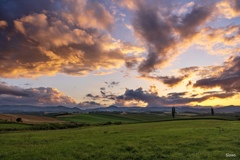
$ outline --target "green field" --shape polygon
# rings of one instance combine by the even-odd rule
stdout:
[[[60,117],[57,119],[61,120],[75,122],[82,122],[90,124],[100,124],[108,122],[115,122],[130,123],[134,123],[142,121],[139,119],[137,119],[133,116],[128,117],[123,115],[110,113],[91,113],[89,114],[83,114],[69,115],[65,117]]]
[[[32,126],[27,124],[13,123],[6,123],[0,122],[0,131],[4,130],[5,131],[9,131],[20,130],[24,130],[32,128],[30,127]]]
[[[144,159],[148,160],[150,159],[183,160],[187,159],[192,160],[214,159],[218,160],[228,159],[226,160],[240,159],[240,135],[240,122],[238,121],[210,120],[179,120],[175,121],[169,121],[146,123],[130,124],[86,127],[71,129],[59,130],[37,131],[6,132],[0,133],[0,142],[1,146],[0,153],[0,159],[6,160],[10,159],[15,160],[21,159],[26,160],[48,160],[92,159],[124,159],[136,159],[140,160]],[[236,157],[226,157],[227,153],[236,155]]]
[[[103,124],[109,122],[114,123],[118,122],[125,123],[136,123],[149,122],[153,122],[171,120],[180,120],[187,119],[185,120],[198,119],[212,119],[231,120],[236,120],[236,117],[232,116],[224,115],[226,116],[221,116],[195,115],[188,114],[178,115],[174,119],[172,118],[170,112],[169,114],[161,113],[129,113],[121,115],[120,113],[89,113],[87,114],[76,114],[63,116],[59,116],[58,119],[60,120],[72,122],[78,122],[90,124]]]

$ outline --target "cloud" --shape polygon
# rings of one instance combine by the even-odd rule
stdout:
[[[25,97],[29,96],[29,92],[28,94],[25,90],[15,86],[9,86],[4,83],[1,82],[0,85],[0,95],[8,95],[19,96],[23,96]]]
[[[170,87],[173,87],[179,84],[189,76],[185,75],[183,76],[176,77],[174,76],[156,76],[158,77],[149,76],[146,78],[151,79],[152,79],[160,81],[166,85]]]
[[[207,52],[211,54],[216,54],[225,55],[229,54],[229,55],[238,53],[240,50],[238,44],[238,40],[240,36],[240,32],[239,31],[240,25],[227,25],[229,26],[219,27],[221,28],[206,27],[202,29],[201,29],[200,33],[197,38],[195,42],[201,49],[207,50]]]
[[[128,8],[130,10],[137,10],[138,8],[137,3],[142,2],[142,0],[130,0],[132,1],[126,0],[115,0],[121,7]]]
[[[161,69],[165,67],[178,55],[185,52],[186,49],[195,44],[202,49],[206,50],[211,54],[229,54],[238,53],[240,49],[238,45],[239,33],[239,25],[231,25],[219,27],[210,27],[208,22],[227,17],[234,18],[239,16],[239,3],[237,0],[209,1],[204,1],[191,2],[183,4],[176,4],[165,1],[127,1],[123,0],[118,2],[121,6],[129,9],[133,13],[132,28],[136,36],[145,46],[148,52],[147,56],[140,63],[129,62],[125,65],[132,69],[134,65],[139,64],[138,70],[142,75],[146,75],[158,69]],[[228,12],[232,16],[225,16]],[[220,7],[225,5],[225,9]]]
[[[146,75],[155,70],[163,68],[168,64],[178,55],[182,53],[191,45],[196,44],[213,54],[225,54],[238,53],[240,49],[238,45],[239,33],[239,25],[230,25],[226,27],[215,28],[207,27],[207,23],[214,18],[216,19],[224,15],[219,10],[218,4],[223,3],[228,3],[231,9],[238,13],[239,9],[239,4],[236,0],[216,2],[191,2],[184,4],[174,4],[167,1],[129,1],[123,0],[115,2],[121,6],[129,9],[132,14],[132,23],[130,25],[136,36],[141,42],[139,45],[129,43],[114,39],[110,34],[115,24],[114,17],[105,5],[99,1],[75,0],[69,0],[29,2],[22,0],[16,1],[10,0],[6,2],[0,2],[0,77],[11,78],[25,77],[30,78],[43,75],[54,75],[57,73],[63,73],[76,76],[86,75],[90,73],[101,75],[110,74],[114,69],[122,67],[124,65],[129,69],[137,69],[142,75]],[[148,55],[143,55],[146,50]]]
[[[63,73],[76,76],[85,75],[93,72],[100,73],[97,71],[105,70],[99,74],[109,73],[109,70],[123,66],[128,59],[130,54],[138,55],[144,48],[127,43],[122,42],[111,37],[109,33],[114,23],[112,16],[103,4],[95,1],[79,1],[75,0],[47,1],[32,3],[32,2],[27,5],[25,1],[19,0],[1,4],[2,9],[0,18],[2,23],[0,33],[1,36],[0,41],[0,77],[9,78],[25,77],[30,78],[43,75],[53,75],[57,73]],[[18,14],[12,13],[11,6],[15,9]],[[6,26],[2,21],[6,21],[8,25]],[[29,7],[21,7],[24,5]]]
[[[129,69],[133,69],[138,63],[138,61],[136,59],[130,60],[129,59],[125,61],[125,66]]]
[[[173,59],[176,55],[181,54],[177,51],[187,47],[186,43],[192,43],[193,38],[197,35],[199,28],[203,27],[208,21],[211,17],[212,9],[212,5],[205,6],[196,4],[192,5],[191,4],[192,8],[191,12],[183,15],[177,15],[171,12],[171,9],[166,10],[159,6],[170,7],[174,10],[173,6],[169,4],[157,2],[153,3],[147,3],[146,1],[137,3],[138,10],[135,11],[135,15],[133,19],[133,28],[136,35],[141,41],[145,43],[148,49],[148,54],[145,60],[142,61],[138,68],[139,72],[143,74],[146,74],[155,70],[156,69],[162,68]],[[158,5],[154,4],[157,3]]]
[[[223,66],[216,66],[222,68],[222,71],[220,72],[216,75],[210,75],[209,77],[200,79],[196,81],[196,83],[192,86],[196,87],[205,88],[210,88],[219,87],[225,91],[230,92],[240,92],[240,56],[232,56],[225,62]]]
[[[87,98],[92,98],[90,99],[97,100],[102,98],[102,97],[98,95],[93,95],[89,93],[89,94],[86,95]]]
[[[202,102],[210,99],[219,98],[221,99],[233,97],[236,94],[232,93],[227,93],[223,92],[219,93],[209,93],[206,95],[200,96],[196,95],[188,96],[190,94],[186,92],[176,92],[170,93],[166,96],[159,96],[156,94],[152,93],[148,91],[143,90],[142,88],[139,88],[135,90],[130,89],[126,89],[125,93],[116,97],[116,104],[123,104],[127,102],[135,101],[139,101],[147,103],[147,107],[151,107],[168,106],[176,106],[189,105],[193,102]]]
[[[116,99],[116,95],[109,91],[107,91],[105,87],[101,87],[100,89],[100,93],[102,94],[98,95],[94,95],[90,93],[88,93],[85,97],[95,101],[95,100],[102,101],[112,101]],[[111,87],[112,89],[112,86],[108,86],[109,89]]]
[[[82,102],[78,104],[77,103],[77,107],[79,107],[81,109],[93,109],[103,107],[101,104],[94,101],[85,101],[83,102]]]
[[[140,78],[144,78],[152,80],[160,81],[161,82],[169,87],[174,87],[178,85],[185,80],[189,78],[191,74],[193,74],[194,71],[198,71],[198,67],[193,67],[195,66],[191,67],[183,68],[178,71],[181,74],[177,76],[160,76],[144,75],[140,76]]]
[[[181,97],[187,94],[187,92],[174,92],[172,93],[168,93],[168,97],[172,99],[180,98]]]
[[[149,104],[159,104],[160,100],[159,102],[159,97],[154,94],[148,93],[148,92],[143,90],[142,88],[139,88],[135,90],[130,89],[126,89],[125,93],[124,94],[117,97],[117,103],[121,102],[122,103],[121,101],[130,101],[134,100],[146,102]]]
[[[7,27],[8,25],[8,23],[6,21],[2,20],[0,20],[0,28],[3,29]]]
[[[182,14],[186,14],[188,12],[189,8],[193,7],[194,6],[194,2],[192,1],[193,2],[189,2],[185,4],[178,10],[178,14],[181,15]]]
[[[182,74],[187,74],[188,75],[194,72],[198,71],[199,67],[195,66],[190,66],[192,67],[188,67],[182,68],[178,71]]]
[[[119,85],[120,82],[113,81],[111,82],[105,82],[105,84],[109,87],[107,88],[112,88]]]
[[[91,28],[89,27],[96,28],[107,29],[111,29],[112,25],[114,21],[112,16],[106,8],[100,3],[92,1],[82,0],[81,1],[75,0],[64,0],[62,4],[63,6],[61,7],[65,10],[61,13],[62,17],[66,19],[70,24],[77,25],[80,27],[87,28]]]
[[[17,105],[21,104],[26,105],[61,105],[72,106],[76,104],[75,100],[72,98],[63,94],[63,93],[54,88],[45,87],[33,88],[29,88],[25,89],[15,86],[11,86],[6,84],[0,83],[0,103],[3,104],[12,105],[10,104]]]
[[[230,19],[240,16],[240,4],[238,0],[222,0],[224,1],[220,1],[216,6],[218,9],[218,14],[219,14],[226,18]]]

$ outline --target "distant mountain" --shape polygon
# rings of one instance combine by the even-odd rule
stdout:
[[[110,105],[112,106],[106,107],[91,109],[84,110],[87,112],[171,112],[172,108],[173,107],[136,107],[138,106],[132,107],[118,107],[114,105]],[[179,106],[181,107],[174,107],[176,108],[176,112],[182,113],[186,112],[193,113],[210,113],[211,106],[210,108],[209,106],[203,107],[193,107],[187,106],[189,107],[183,106]],[[226,106],[228,107],[214,108],[215,113],[232,113],[239,112],[240,114],[240,106]]]
[[[110,107],[101,107],[92,109],[88,109],[82,110],[76,107],[72,108],[67,107],[63,106],[47,106],[43,107],[27,105],[0,105],[0,113],[12,113],[33,112],[44,112],[59,113],[66,112],[70,113],[77,112],[171,112],[172,108],[173,107],[140,107],[136,106],[130,107],[120,107],[113,105],[108,106]],[[212,107],[207,106],[203,107],[197,106],[199,107],[181,106],[179,107],[175,107],[177,112],[181,113],[185,112],[194,113],[210,113],[210,108]],[[228,106],[224,107],[214,108],[214,112],[217,113],[235,113],[239,112],[240,114],[240,106]]]
[[[240,106],[227,106],[225,107],[218,108],[217,107],[216,112],[225,113],[238,113],[236,112],[240,113]]]
[[[47,106],[43,107],[27,105],[1,105],[0,108],[0,113],[13,113],[30,112],[52,112],[56,113],[65,112],[70,112],[70,113],[74,112],[78,112],[82,111],[78,108],[77,107],[71,108],[63,106]]]

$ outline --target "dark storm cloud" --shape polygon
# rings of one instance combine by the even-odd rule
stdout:
[[[88,94],[85,96],[94,100],[101,99],[101,96],[97,95]]]
[[[189,41],[199,32],[198,29],[204,25],[211,16],[213,10],[211,5],[201,5],[195,4],[192,8],[191,12],[183,15],[177,15],[170,12],[171,9],[166,10],[162,9],[163,5],[157,1],[153,1],[156,3],[149,3],[140,1],[136,4],[138,9],[135,12],[135,16],[133,22],[133,27],[136,34],[146,44],[148,48],[148,54],[146,59],[140,64],[138,69],[142,74],[146,74],[154,70],[154,69],[161,68],[172,59],[175,55],[179,54],[177,51],[178,44],[179,46],[182,41]]]
[[[236,56],[235,57],[231,57],[228,61],[224,63],[224,66],[220,66],[225,69],[220,73],[217,75],[211,76],[208,78],[204,78],[196,81],[196,82],[194,85],[194,87],[208,88],[220,87],[224,90],[230,92],[235,91],[240,92],[240,56]]]
[[[144,78],[155,80],[160,81],[166,85],[170,87],[173,87],[179,84],[188,77],[188,75],[178,76],[179,77],[173,76],[159,76],[153,77],[155,76],[149,76],[145,75],[141,77]]]
[[[187,77],[185,76],[178,77],[170,76],[172,77],[166,76],[161,76],[163,77],[158,77],[156,78],[162,81],[162,82],[170,87],[176,86],[177,85],[181,82]]]
[[[192,98],[186,97],[188,93],[186,92],[180,92],[170,93],[166,96],[159,96],[155,94],[153,94],[147,91],[145,91],[141,88],[139,88],[135,90],[130,89],[126,89],[125,93],[122,95],[116,97],[116,102],[124,104],[122,103],[125,101],[134,101],[132,100],[138,101],[142,101],[147,103],[148,104],[147,107],[162,106],[170,106],[187,105],[192,102],[202,102],[209,99],[218,98],[225,99],[223,98],[228,98],[234,96],[234,93],[214,93],[206,95],[199,97],[198,95],[190,96]]]
[[[139,4],[139,9],[136,14],[136,17],[134,18],[133,27],[138,36],[142,38],[143,41],[145,41],[148,47],[149,52],[147,56],[147,59],[142,62],[139,67],[139,71],[142,72],[150,72],[154,70],[155,64],[160,63],[165,60],[159,58],[163,57],[161,58],[166,58],[164,51],[164,49],[167,49],[171,44],[175,43],[171,33],[172,31],[172,27],[163,19],[159,18],[157,11],[158,8],[156,8],[142,4]]]
[[[187,92],[175,92],[171,93],[168,93],[168,98],[179,98],[187,94]]]
[[[169,98],[168,100],[168,104],[174,105],[178,104],[177,105],[187,104],[193,102],[197,102],[199,103],[205,101],[209,99],[218,98],[223,99],[228,98],[234,96],[234,93],[221,93],[217,94],[212,94],[200,97],[191,96],[191,98],[187,97],[167,97]]]
[[[240,1],[238,0],[234,0],[234,8],[238,11],[240,11]]]
[[[0,20],[4,20],[8,22],[11,28],[12,26],[13,28],[13,22],[12,20],[20,18],[25,15],[28,15],[33,13],[39,13],[43,11],[44,10],[53,10],[57,9],[55,4],[50,1],[52,0],[39,0],[35,1],[21,0],[3,0],[1,1],[0,2]]]
[[[124,94],[125,98],[124,96],[125,100],[137,99],[138,100],[149,101],[149,100],[154,98],[156,96],[151,94],[150,94],[146,91],[143,90],[143,88],[139,88],[135,90],[130,89],[126,89],[126,90]],[[120,98],[122,98],[121,96]]]
[[[79,107],[79,108],[84,110],[85,109],[93,109],[103,107],[101,104],[94,101],[85,101],[83,102],[82,102],[78,104],[77,103],[77,107]]]
[[[25,90],[15,86],[9,86],[4,83],[1,83],[0,81],[0,95],[4,95],[2,94],[7,95],[19,96],[23,96],[25,97],[29,96],[29,93]]]
[[[198,5],[194,5],[194,6],[191,12],[182,17],[178,17],[177,19],[177,23],[175,22],[176,28],[179,32],[181,35],[183,39],[188,37],[191,36],[195,35],[198,31],[198,27],[205,23],[209,17],[210,17],[213,10],[212,6],[208,6],[204,5],[205,6]],[[176,20],[175,18],[174,20]]]
[[[133,69],[138,63],[138,61],[136,60],[126,60],[125,62],[125,66],[130,69]]]
[[[90,105],[90,106],[95,105],[100,106],[101,104],[94,101],[85,101],[78,104],[79,105],[87,106]]]
[[[12,104],[17,105],[21,104],[34,105],[63,105],[72,106],[76,104],[75,100],[72,98],[63,94],[63,93],[54,88],[47,88],[43,87],[35,88],[31,88],[25,89],[18,87],[0,83],[0,104]]]

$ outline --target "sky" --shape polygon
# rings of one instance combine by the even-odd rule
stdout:
[[[198,0],[192,1],[184,0],[58,0],[0,0],[0,105],[33,105],[38,106],[61,105],[70,107],[91,108],[106,107],[112,105],[124,107],[136,106],[143,107],[172,106],[209,106],[218,107],[232,105],[240,105],[240,0],[218,0],[204,1]]]

